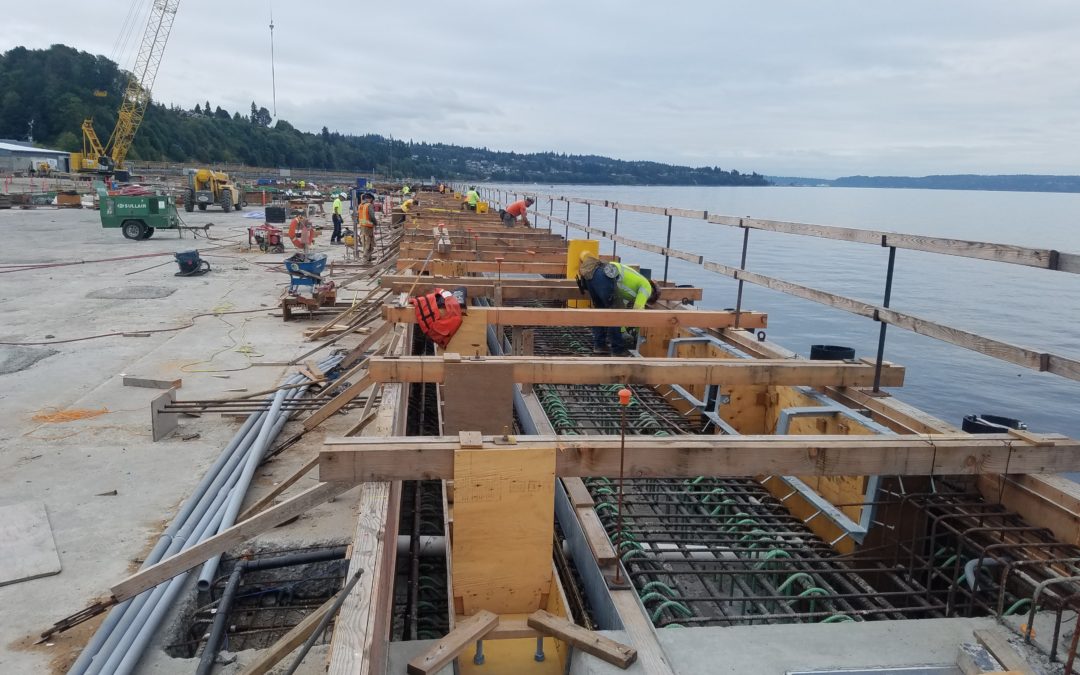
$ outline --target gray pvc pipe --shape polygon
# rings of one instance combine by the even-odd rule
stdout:
[[[214,508],[220,508],[226,492],[221,489],[223,483],[227,484],[230,474],[235,473],[235,468],[246,455],[250,442],[247,438],[251,433],[251,429],[238,445],[237,450],[211,484],[211,489],[206,491],[182,526],[170,539],[162,557],[171,556],[183,549],[188,541],[199,541],[193,536],[201,521],[213,513]],[[100,647],[91,653],[82,672],[93,674],[96,670],[90,667],[90,663],[109,658],[126,631],[152,596],[151,592],[146,592],[130,600],[125,610],[109,628],[109,632],[104,638]],[[260,418],[266,413],[259,413]]]
[[[250,446],[255,429],[262,429],[268,420],[268,411],[251,414],[193,491],[170,526],[162,535],[142,567],[147,567],[185,547],[192,520],[198,520],[194,527],[198,534],[189,538],[195,543],[217,532],[220,520],[209,530],[205,527],[200,533],[199,526],[207,514],[218,512],[224,517],[225,512],[217,498],[207,500],[208,494],[226,495],[221,489],[222,482],[235,487],[235,470],[241,460],[250,457]],[[154,597],[154,593],[145,593],[114,608],[68,672],[78,675],[88,672],[93,662],[111,661],[117,645],[151,599],[153,605],[157,605],[165,591]],[[343,356],[332,356],[319,363],[321,369],[329,369],[341,362]],[[308,387],[287,390],[286,399],[302,396]],[[273,424],[273,436],[277,434],[289,416],[285,414]],[[286,384],[297,384],[303,380],[303,376],[297,375],[286,380]],[[166,609],[175,597],[173,594],[166,604]],[[204,508],[217,503],[215,508]]]
[[[113,674],[118,663],[122,659],[164,592],[167,584],[162,584],[137,596],[133,601],[131,609],[126,613],[120,625],[116,627],[102,651],[95,656],[90,667],[87,671],[87,675],[96,675],[102,672]],[[193,543],[199,541],[207,529],[220,520],[222,511],[221,506],[225,501],[225,495],[220,495],[215,501],[216,508],[208,509],[193,531],[191,539]]]
[[[265,413],[251,415],[210,468],[185,502],[180,511],[160,538],[139,569],[144,569],[160,561],[163,557],[177,532],[182,528],[202,501],[209,487],[240,446],[248,432],[256,423],[258,417]],[[68,671],[69,675],[82,675],[88,668],[92,659],[100,650],[131,605],[131,600],[127,600],[111,610],[103,623],[95,633],[76,661]]]
[[[285,397],[283,391],[279,391],[274,400],[268,417],[265,421],[259,435],[248,452],[242,473],[226,506],[225,515],[219,526],[219,531],[226,529],[234,524],[254,473],[260,463],[270,443],[287,421],[287,414],[282,416],[280,409]],[[199,575],[198,586],[200,590],[208,590],[221,560],[221,553],[205,562]]]
[[[145,622],[132,627],[137,630],[133,639],[122,652],[115,652],[114,656],[122,653],[122,658],[114,671],[107,671],[114,675],[126,674],[132,672],[142,656],[147,646],[156,632],[161,622],[170,610],[177,596],[183,588],[189,572],[185,572],[168,582]],[[205,538],[207,532],[213,531],[219,523],[222,512],[219,510],[215,517],[207,525],[200,534],[201,538]]]

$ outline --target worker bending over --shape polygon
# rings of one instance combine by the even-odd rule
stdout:
[[[378,226],[374,208],[374,195],[370,193],[364,193],[357,209],[358,231],[363,252],[363,263],[371,264],[374,246],[374,228]]]
[[[579,290],[588,294],[594,307],[604,309],[642,309],[648,304],[655,303],[659,296],[659,288],[640,273],[627,265],[615,262],[603,262],[589,251],[581,253],[577,279]],[[621,327],[593,327],[593,353],[598,354],[612,353],[617,356],[624,356],[628,354]]]
[[[524,226],[530,226],[527,216],[528,207],[532,205],[535,200],[528,196],[527,198],[513,202],[504,209],[500,210],[499,214],[505,226],[509,227],[513,227],[517,219],[520,217]]]
[[[418,196],[413,196],[406,199],[393,211],[391,225],[395,227],[403,226],[405,221],[405,217],[413,208],[418,208],[420,204],[420,200]]]

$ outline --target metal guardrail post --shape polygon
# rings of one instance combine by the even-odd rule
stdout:
[[[586,238],[591,240],[591,233],[589,228],[591,227],[591,204],[587,204],[587,211],[586,234]]]
[[[548,230],[550,234],[552,227],[552,220],[551,216],[553,216],[554,199],[549,197],[549,205]]]
[[[666,237],[664,271],[663,281],[667,283],[668,279],[669,263],[670,257],[667,252],[671,246],[671,240],[673,216],[668,214],[667,236]]]
[[[614,207],[614,230],[613,235],[616,236],[618,235],[618,223],[619,209]],[[613,238],[613,243],[612,254],[613,258],[616,254],[617,245],[618,241]]]
[[[568,200],[566,203],[566,216],[565,221],[566,219],[565,228],[564,239],[568,240],[570,213],[570,203]]]
[[[887,323],[879,319],[880,325],[879,339],[878,343],[873,390],[874,394],[880,391],[880,383],[887,327]],[[890,304],[891,295],[894,272],[896,248],[890,245],[885,288],[883,303],[883,307],[888,308]]]
[[[741,308],[743,296],[744,282],[741,278],[738,281],[737,297],[734,321],[734,328],[740,328]],[[748,245],[748,240],[750,228],[743,227],[743,238],[740,265],[740,270],[746,270],[746,264]],[[740,218],[740,226],[742,221]]]

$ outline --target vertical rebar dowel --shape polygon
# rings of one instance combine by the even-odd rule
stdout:
[[[616,207],[614,210],[614,228],[613,235],[616,236],[618,235],[618,221],[619,211]],[[617,244],[617,240],[613,238],[613,243],[612,254],[613,258],[616,254]]]
[[[879,392],[887,326],[886,322],[877,317],[880,323],[879,339],[878,344],[873,388],[873,392]],[[883,303],[883,307],[888,308],[890,304],[892,285],[894,273],[895,259],[896,248],[890,246],[885,289]]]
[[[669,215],[668,218],[666,241],[664,259],[665,257],[664,266],[663,282],[668,282],[669,257],[668,252],[671,246],[671,240],[673,216]]]
[[[743,278],[738,278],[737,297],[734,322],[734,328],[738,329],[740,327],[741,307],[743,295],[744,283]],[[746,264],[748,245],[749,228],[743,227],[743,238],[740,265],[740,270],[745,270]],[[742,219],[740,219],[740,227],[742,227]]]
[[[619,479],[617,498],[617,519],[615,541],[615,548],[618,553],[620,548],[623,526],[624,467],[626,430],[626,410],[630,402],[631,392],[628,388],[623,388],[618,391],[620,410],[620,456]],[[616,559],[615,585],[622,584],[621,574],[622,564]]]

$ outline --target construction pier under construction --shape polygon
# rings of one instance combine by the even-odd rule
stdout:
[[[1080,441],[1001,420],[945,421],[902,402],[907,365],[884,360],[885,326],[916,332],[1040,371],[1080,380],[1080,363],[912,316],[876,305],[745,270],[711,261],[671,246],[671,219],[848,241],[1044,268],[1047,274],[1080,273],[1076,255],[1058,252],[539,194],[524,223],[508,227],[497,212],[526,195],[485,187],[480,208],[466,208],[462,186],[426,187],[406,212],[388,195],[372,264],[357,259],[355,247],[333,247],[324,280],[335,280],[336,297],[325,303],[278,302],[280,257],[227,238],[214,242],[218,271],[184,287],[181,314],[145,309],[144,344],[64,352],[5,374],[25,388],[26,405],[85,411],[60,419],[41,413],[16,429],[23,452],[4,466],[19,480],[13,497],[44,499],[63,570],[0,588],[6,607],[27,606],[26,616],[6,615],[4,671],[94,673],[619,673],[896,673],[940,675],[1004,672],[1070,674],[1080,638],[1080,487],[1053,474],[1080,470]],[[634,249],[684,260],[739,283],[737,306],[715,311],[697,306],[712,291],[651,271],[660,299],[641,310],[593,308],[575,279],[582,252],[609,262],[603,241],[632,265]],[[769,316],[742,304],[746,282],[857,314],[882,325],[877,357],[859,358],[842,346],[822,345],[809,360],[767,338]],[[444,347],[428,339],[411,298],[461,292],[467,311]],[[14,343],[45,346],[64,326],[31,316],[29,300],[12,306]],[[667,243],[636,241],[617,231],[620,211],[667,218]],[[594,354],[592,326],[622,329],[630,355]],[[570,204],[615,211],[615,231],[571,219]],[[75,472],[80,485],[52,498],[33,484]],[[115,331],[125,306],[115,305],[110,323],[87,311],[89,330]],[[249,361],[243,368],[216,367],[221,344]],[[71,303],[85,276],[53,291],[58,303]],[[73,392],[60,406],[53,383],[71,372]],[[103,383],[77,362],[92,358],[110,375]],[[205,313],[181,333],[159,334],[169,324]],[[120,268],[109,272],[118,288],[134,288]]]

